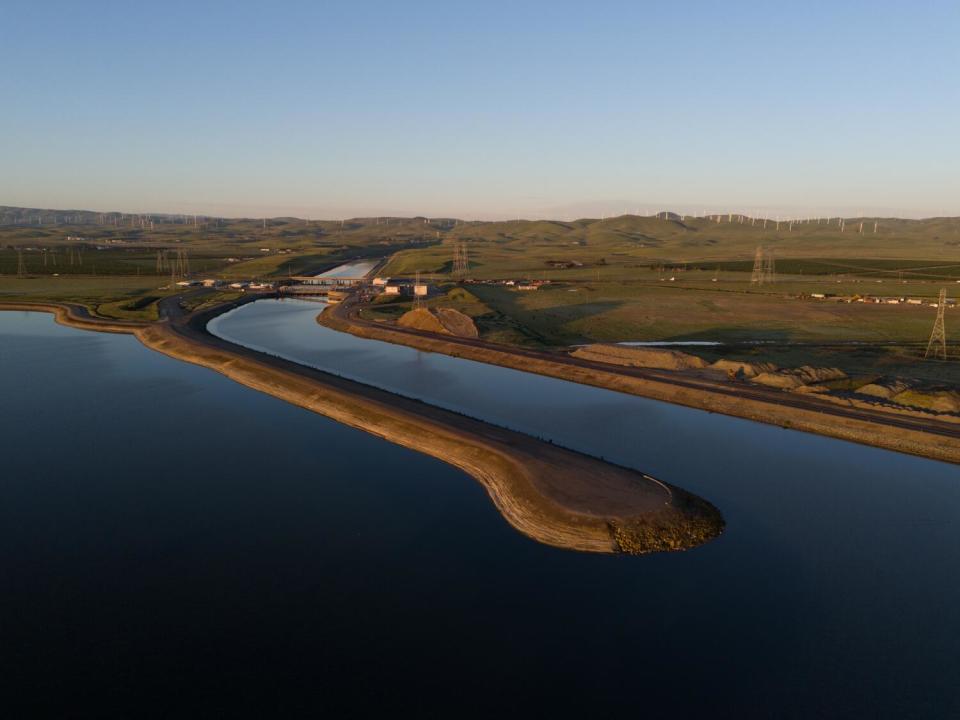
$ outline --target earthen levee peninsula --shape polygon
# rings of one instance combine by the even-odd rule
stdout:
[[[80,329],[134,335],[147,347],[177,359],[207,367],[247,386],[458,467],[479,481],[505,519],[517,530],[542,543],[568,549],[593,552],[638,554],[689,549],[717,537],[725,527],[721,514],[709,502],[645,474],[404,397],[236,345],[211,335],[205,328],[209,319],[244,302],[223,303],[198,313],[181,313],[176,297],[165,299],[165,317],[157,322],[110,321],[93,316],[85,307],[62,303],[0,303],[0,310],[23,310],[55,313],[57,322]]]

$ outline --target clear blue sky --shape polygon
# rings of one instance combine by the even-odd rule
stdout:
[[[909,215],[960,212],[960,5],[956,0],[847,2],[564,2],[485,1],[331,2],[64,2],[5,0],[1,15],[0,204],[261,216],[291,214],[333,218],[363,214],[559,217],[665,208],[754,210],[781,214],[881,212]]]

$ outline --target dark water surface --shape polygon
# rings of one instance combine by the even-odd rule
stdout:
[[[543,547],[511,530],[473,479],[448,466],[147,350],[131,337],[93,334],[56,326],[48,315],[0,312],[0,434],[4,458],[0,480],[0,668],[3,694],[35,703],[29,716],[59,711],[62,716],[316,716],[325,710],[462,715],[745,717],[953,717],[960,711],[960,473],[955,467],[333,333],[316,325],[317,304],[289,302],[249,305],[216,322],[217,333],[629,463],[707,497],[722,509],[730,527],[722,538],[693,552],[637,558],[580,554]]]

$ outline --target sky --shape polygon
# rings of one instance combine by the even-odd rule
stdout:
[[[770,215],[960,215],[960,2],[950,1],[650,1],[416,1],[135,2],[4,0],[0,33],[0,205],[242,216],[347,217],[381,215],[420,215],[486,219],[580,217],[671,209],[689,213],[730,210]]]

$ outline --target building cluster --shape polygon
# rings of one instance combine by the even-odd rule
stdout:
[[[425,297],[429,295],[429,287],[427,283],[402,279],[394,279],[383,277],[375,277],[372,282],[372,286],[375,290],[379,290],[382,294],[390,296],[402,296]]]
[[[414,280],[394,280],[390,278],[380,277],[375,277],[372,283],[374,290],[378,290],[385,295],[408,295],[412,297],[427,297],[430,293],[430,287],[427,283]]]
[[[247,290],[269,290],[274,288],[273,284],[264,282],[246,281],[238,281],[227,284],[226,282],[218,279],[209,278],[205,279],[186,279],[176,282],[176,286],[181,287],[193,287],[216,288],[228,287],[232,290],[246,291]]]
[[[515,291],[535,291],[545,285],[549,285],[551,280],[518,280],[510,279],[488,280],[470,280],[465,280],[464,284],[495,286],[503,286]]]
[[[844,295],[830,293],[811,293],[805,296],[800,296],[802,300],[806,297],[816,300],[849,303],[920,306],[925,305],[935,308],[939,306],[938,301],[927,298],[915,298],[898,296]],[[947,299],[944,304],[948,309],[956,306],[957,300]]]

